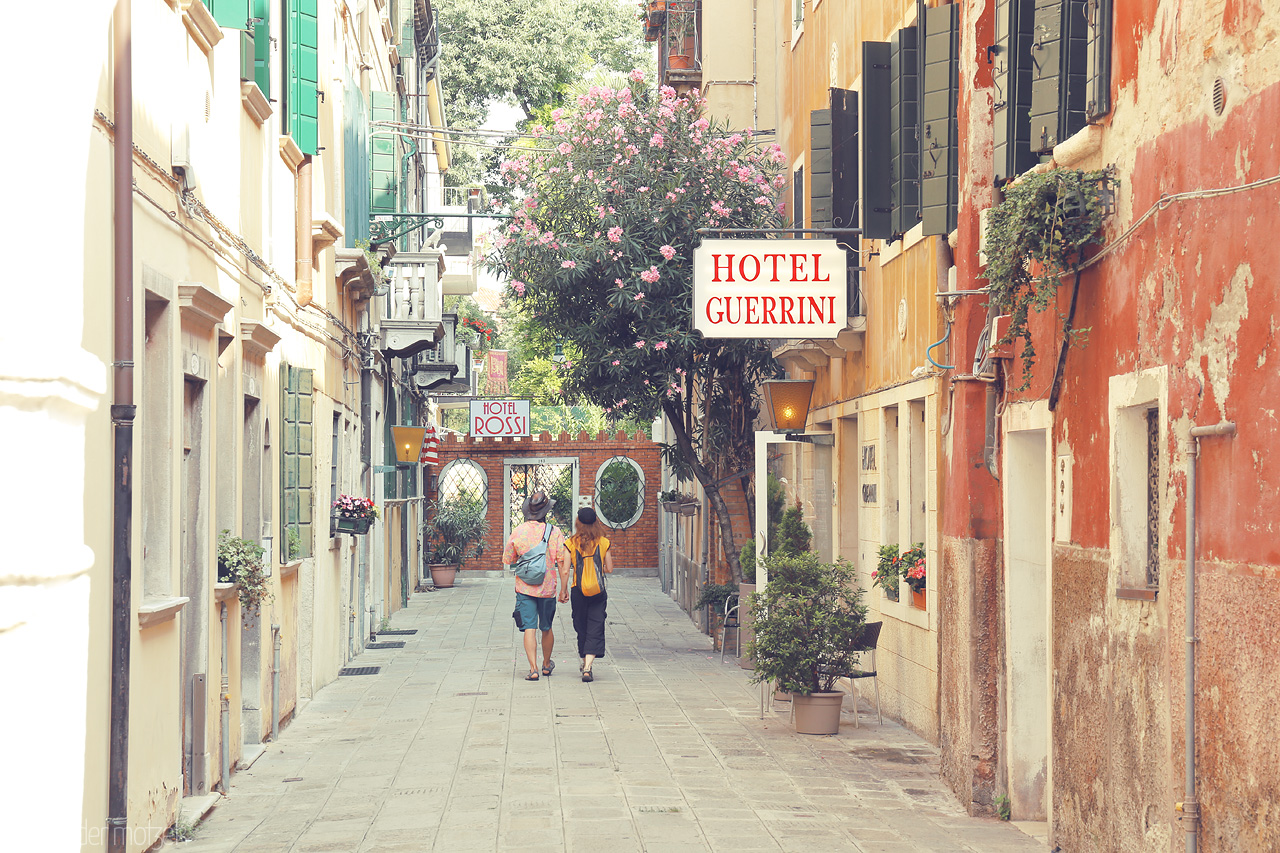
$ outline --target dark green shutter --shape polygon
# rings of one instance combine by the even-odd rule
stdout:
[[[958,133],[957,110],[958,84],[958,4],[926,9],[925,16],[924,68],[923,98],[921,109],[921,217],[924,235],[946,235],[957,227],[958,182]]]
[[[1030,128],[1031,74],[1030,46],[1034,0],[995,0],[995,43],[992,48],[993,60],[993,140],[994,180],[1001,184],[1036,165],[1037,158],[1032,155],[1029,142]]]
[[[369,156],[368,115],[363,94],[357,83],[349,75],[344,82],[343,137],[344,173],[347,177],[344,183],[345,238],[347,247],[355,247],[357,240],[368,240],[370,235],[370,184],[359,177],[371,173]]]
[[[271,95],[270,53],[271,49],[270,22],[270,0],[253,0],[253,18],[257,19],[253,25],[254,49],[254,81],[263,94],[269,99]]]
[[[313,371],[282,364],[281,372],[283,420],[282,483],[282,553],[288,556],[289,531],[295,531],[301,542],[301,552],[295,556],[311,557],[314,536],[313,455]]]
[[[1033,80],[1032,85],[1030,144],[1033,153],[1050,153],[1053,147],[1085,126],[1086,41],[1085,0],[1036,0],[1035,25],[1031,51]]]
[[[832,228],[832,133],[830,108],[811,111],[810,168],[811,228]]]
[[[1112,0],[1088,0],[1085,4],[1086,30],[1086,60],[1085,113],[1086,119],[1091,122],[1107,114],[1110,110],[1112,31],[1113,27],[1112,10]]]
[[[408,14],[402,24],[401,29],[401,34],[398,46],[399,57],[406,58],[414,56],[415,43],[413,12],[411,7]]]
[[[249,0],[205,0],[205,4],[220,28],[230,28],[244,30],[248,28],[249,10]]]
[[[834,88],[830,89],[832,181],[832,221],[835,228],[857,228],[859,150],[858,139],[858,95],[855,91]],[[858,252],[859,240],[855,237],[838,236],[846,250],[847,266],[848,314],[856,317],[864,313],[859,300]]]
[[[314,155],[318,149],[318,35],[317,0],[286,0],[288,5],[287,32],[287,109],[288,131],[303,154]]]
[[[400,181],[397,152],[398,148],[397,137],[390,134],[386,128],[374,128],[372,132],[372,147],[370,209],[375,214],[400,213],[399,196],[399,185]],[[396,93],[373,91],[371,95],[371,116],[373,121],[394,122],[399,120],[399,102]]]
[[[862,129],[863,175],[859,207],[864,238],[885,239],[893,235],[891,217],[892,207],[890,149],[890,45],[886,42],[862,42],[861,123]]]
[[[920,220],[920,193],[918,43],[917,27],[913,26],[894,31],[890,40],[890,135],[892,211],[891,223],[894,236],[904,234]]]
[[[792,201],[793,227],[798,230],[805,228],[805,215],[804,204],[805,192],[804,167],[799,167],[793,173]],[[797,237],[802,236],[797,232]]]

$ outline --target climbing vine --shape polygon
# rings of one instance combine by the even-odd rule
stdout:
[[[1027,323],[1031,309],[1040,312],[1055,304],[1061,277],[1077,270],[1085,247],[1097,239],[1112,203],[1115,180],[1112,169],[1085,171],[1056,168],[1043,172],[1026,174],[1005,188],[1004,201],[990,210],[983,250],[987,257],[988,291],[995,306],[1011,318],[1005,335],[991,344],[1009,344],[1021,338],[1022,374],[1018,391],[1028,387],[1036,353]],[[1061,317],[1067,341],[1082,339],[1089,329],[1073,329],[1071,316]]]

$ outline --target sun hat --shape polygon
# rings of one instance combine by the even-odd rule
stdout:
[[[556,503],[554,499],[550,498],[542,491],[535,491],[524,500],[521,510],[525,521],[538,521],[543,520],[548,512]]]

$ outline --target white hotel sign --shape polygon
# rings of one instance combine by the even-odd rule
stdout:
[[[846,252],[833,240],[764,239],[704,239],[693,253],[693,326],[707,338],[775,338],[832,339],[847,326]]]
[[[489,400],[485,401],[470,401],[471,437],[526,437],[530,435],[530,400]]]

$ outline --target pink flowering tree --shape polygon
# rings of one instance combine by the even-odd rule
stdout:
[[[571,109],[554,111],[552,126],[535,128],[533,140],[500,167],[515,200],[511,218],[496,239],[490,264],[508,279],[511,297],[532,317],[573,344],[580,357],[564,364],[565,391],[602,406],[612,415],[650,419],[662,412],[673,427],[676,441],[666,448],[667,461],[683,474],[695,476],[705,489],[725,542],[735,542],[731,518],[720,490],[725,480],[746,492],[753,454],[758,382],[779,374],[766,340],[707,340],[691,329],[693,251],[703,237],[699,229],[782,227],[777,197],[784,157],[776,146],[761,144],[750,132],[736,133],[716,126],[703,115],[705,103],[698,96],[680,97],[666,86],[656,94],[645,86],[642,72],[632,72],[627,88],[592,87]],[[742,580],[735,547],[725,548],[734,579]]]

